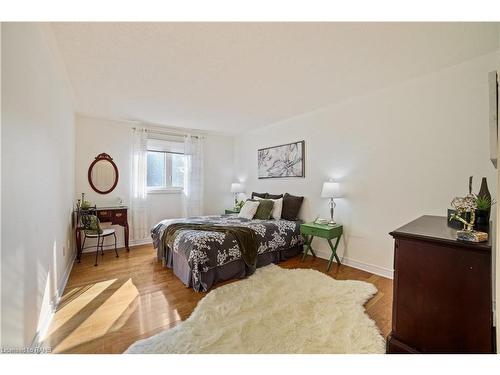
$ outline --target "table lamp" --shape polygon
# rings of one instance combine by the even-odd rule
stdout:
[[[235,201],[235,206],[237,205],[238,201],[238,194],[240,193],[244,193],[245,191],[245,187],[243,184],[239,183],[232,183],[231,186],[231,192],[234,193]]]
[[[329,207],[330,205],[330,213],[331,219],[329,223],[327,224],[332,225],[336,224],[335,223],[334,218],[333,220],[334,210],[336,206],[334,199],[335,198],[339,198],[340,196],[340,192],[339,183],[331,181],[327,181],[329,182],[324,182],[323,185],[321,195],[322,198],[330,198]]]

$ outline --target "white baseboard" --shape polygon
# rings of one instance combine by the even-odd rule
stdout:
[[[130,241],[129,245],[132,246],[137,246],[141,245],[152,244],[152,239],[150,238],[146,238],[148,239],[136,240]],[[124,248],[124,245],[123,246]]]
[[[391,279],[393,279],[393,270],[382,267],[376,265],[370,264],[345,257],[341,257],[342,264],[374,274]],[[136,246],[148,244],[152,243],[152,239],[144,239],[142,240],[138,240],[130,241],[129,246]],[[326,252],[319,250],[314,250],[317,256],[323,259],[329,259],[331,252]],[[83,251],[83,253],[88,253],[95,252],[95,249],[90,248]],[[118,243],[117,246],[119,249],[125,247],[124,243]],[[110,249],[109,247],[106,249]]]
[[[151,244],[152,244],[152,240],[153,239],[149,238],[147,239],[137,240],[133,240],[129,241],[129,247],[142,245]],[[83,249],[82,253],[91,253],[96,251],[95,247],[91,248]],[[118,249],[123,248],[125,247],[125,243],[123,242],[117,242],[117,247]],[[105,250],[110,250],[114,249],[113,246],[109,247],[110,246],[106,247],[105,245]]]
[[[40,322],[38,331],[35,335],[30,346],[31,348],[35,348],[39,347],[44,338],[47,333],[63,294],[70,275],[74,264],[76,259],[76,252],[72,257],[72,258],[65,270],[62,278],[59,283],[56,293],[52,300],[50,304],[50,308],[40,317]]]
[[[339,257],[342,264],[358,269],[377,275],[381,276],[386,278],[393,279],[393,270],[382,267],[375,265],[366,263],[345,257]],[[329,259],[331,255],[331,252],[327,253],[323,251],[319,250],[315,250],[315,254],[319,257],[323,259]],[[335,258],[334,261],[336,263]]]

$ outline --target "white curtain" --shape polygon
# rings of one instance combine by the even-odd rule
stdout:
[[[184,177],[183,200],[183,211],[184,217],[198,216],[203,214],[203,138],[188,135],[185,139],[184,149],[185,155],[185,168]]]
[[[132,158],[131,175],[130,209],[131,223],[131,236],[132,240],[141,240],[149,237],[149,230],[147,222],[147,133],[146,129],[140,128],[134,128],[132,136],[132,141],[131,154]]]

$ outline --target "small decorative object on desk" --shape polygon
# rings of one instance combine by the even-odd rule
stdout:
[[[85,210],[89,209],[92,205],[90,201],[85,200],[85,193],[81,193],[81,200],[82,201],[78,200],[79,206],[80,209]]]
[[[488,230],[491,207],[495,202],[491,197],[487,185],[486,178],[483,177],[480,192],[476,195],[472,193],[472,176],[469,177],[469,194],[465,197],[456,197],[452,200],[451,204],[454,210],[448,210],[448,214],[449,222],[463,223],[463,228],[457,232],[457,239],[465,241],[476,242],[483,242],[488,240],[488,233],[482,230]],[[461,228],[451,224],[451,226],[459,230]]]
[[[469,194],[464,197],[456,197],[452,200],[451,205],[455,209],[455,213],[451,215],[449,220],[458,220],[464,224],[463,230],[472,231],[475,219],[476,202],[476,198],[473,194]],[[466,219],[465,213],[471,213],[467,221]]]
[[[316,224],[318,224],[329,225],[329,223],[330,225],[329,220],[320,218],[319,217],[314,220],[315,225]],[[330,224],[332,225],[334,225],[334,224]]]
[[[461,210],[460,212],[455,208],[453,209],[448,209],[447,218],[448,216],[448,225],[455,229],[462,229],[462,222],[456,218],[459,216],[467,222],[471,222],[471,214],[471,210]],[[469,194],[466,196],[475,196],[472,192],[472,188],[473,176],[469,176],[468,188]],[[454,207],[456,203],[460,203],[455,200],[460,198],[455,198],[451,204]]]
[[[449,220],[459,220],[464,226],[462,230],[457,231],[457,239],[459,240],[473,242],[483,242],[488,240],[488,233],[476,231],[473,228],[475,220],[475,213],[477,206],[477,198],[474,194],[469,194],[465,197],[455,197],[450,204],[455,208],[456,212],[451,215]],[[469,220],[464,219],[465,213],[469,213]]]
[[[457,239],[459,240],[471,242],[484,242],[488,240],[488,234],[489,233],[472,230],[474,231],[460,230],[462,231],[457,231]]]
[[[92,206],[91,202],[85,200],[85,201],[82,202],[80,207],[82,210],[86,210],[90,208]]]

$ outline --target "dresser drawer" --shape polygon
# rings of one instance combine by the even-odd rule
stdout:
[[[112,211],[110,210],[98,210],[97,212],[97,216],[101,222],[107,222],[111,221],[112,215]]]
[[[323,229],[308,227],[302,227],[301,229],[301,233],[303,234],[316,236],[321,237],[327,237],[328,235],[328,231]]]
[[[300,230],[301,230],[301,234],[330,239],[337,237],[342,233],[342,226],[329,227],[327,226],[321,227],[317,225],[312,226],[306,225],[301,225]]]
[[[112,215],[115,218],[122,218],[126,217],[126,210],[113,210]]]
[[[104,210],[99,210],[97,211],[97,215],[100,221],[103,222],[110,222],[113,224],[125,224],[127,221],[127,210],[125,209],[102,209]]]
[[[127,219],[127,210],[113,210],[112,213],[112,222],[118,224],[122,224],[126,223]]]

